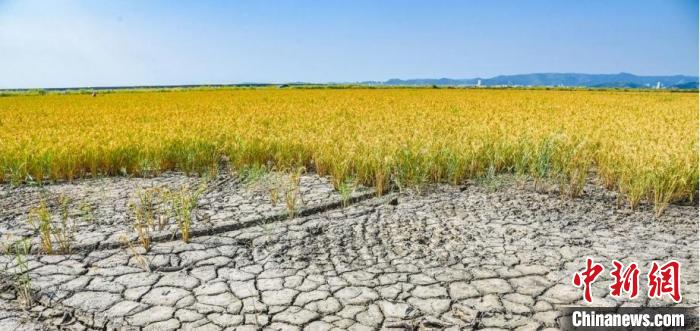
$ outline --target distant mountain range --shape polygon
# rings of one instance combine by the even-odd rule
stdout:
[[[369,81],[361,83],[371,85],[389,85],[393,86],[404,85],[470,86],[553,86],[603,88],[607,87],[616,88],[654,88],[658,86],[662,88],[693,89],[698,89],[698,77],[681,75],[665,76],[638,76],[630,73],[608,74],[553,73],[531,73],[533,74],[503,75],[487,78],[452,79],[448,78],[430,79],[390,79],[383,82]]]
[[[0,92],[5,91],[30,91],[35,90],[56,91],[84,90],[88,92],[94,90],[149,89],[216,87],[272,87],[276,86],[281,88],[294,87],[312,87],[316,86],[339,87],[357,85],[380,86],[493,86],[516,86],[535,87],[540,86],[565,87],[608,88],[654,88],[658,87],[668,89],[698,89],[699,81],[697,76],[678,75],[666,76],[638,76],[630,73],[608,74],[554,73],[531,73],[533,74],[501,75],[490,78],[479,78],[457,79],[444,78],[434,79],[390,79],[386,81],[342,82],[316,83],[303,82],[273,83],[261,82],[218,84],[150,85],[62,87],[31,89],[26,88],[4,89],[0,88]]]

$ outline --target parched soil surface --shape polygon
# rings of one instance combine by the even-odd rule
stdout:
[[[7,184],[0,187],[0,230],[4,235],[0,240],[0,247],[9,245],[20,238],[32,237],[32,250],[40,249],[36,218],[30,219],[32,209],[36,209],[43,202],[52,213],[52,222],[57,229],[62,227],[59,213],[64,203],[69,214],[68,222],[73,234],[71,252],[120,247],[124,235],[131,241],[135,241],[137,236],[134,230],[134,205],[139,205],[141,196],[150,191],[154,194],[155,223],[151,235],[155,241],[165,241],[173,239],[177,231],[177,223],[169,212],[172,208],[160,192],[166,190],[177,193],[184,189],[191,194],[201,190],[193,217],[192,233],[218,232],[248,226],[257,222],[279,220],[289,216],[284,194],[289,191],[294,201],[294,211],[299,214],[307,214],[341,204],[342,197],[335,191],[328,180],[311,174],[301,176],[297,192],[291,192],[295,189],[289,182],[288,175],[274,174],[254,182],[246,182],[231,175],[221,175],[212,180],[175,173],[168,173],[157,178],[102,178],[94,180],[81,180],[74,183],[57,185],[11,187]],[[349,199],[358,199],[372,194],[370,190],[358,186],[350,195]],[[269,188],[276,188],[278,197],[273,204]],[[163,216],[163,226],[159,224],[159,216]],[[275,183],[268,183],[274,179]]]
[[[148,330],[195,329],[199,330],[244,329],[297,330],[356,329],[472,329],[491,328],[533,330],[559,327],[560,306],[583,305],[582,290],[571,285],[574,273],[583,269],[588,256],[607,269],[593,285],[593,306],[676,306],[669,298],[648,300],[646,279],[652,260],[664,263],[674,259],[682,264],[682,306],[698,307],[698,209],[694,206],[671,206],[659,219],[645,206],[636,211],[616,207],[615,195],[588,184],[584,197],[568,201],[552,193],[539,193],[528,186],[521,188],[506,179],[504,185],[433,186],[418,192],[392,193],[379,198],[357,193],[349,206],[326,201],[339,198],[325,179],[309,175],[302,186],[320,188],[301,190],[319,198],[318,206],[295,218],[265,217],[264,207],[251,207],[257,214],[239,227],[217,227],[217,222],[238,222],[247,216],[229,200],[249,194],[232,180],[211,189],[200,203],[200,212],[210,224],[208,230],[196,234],[189,243],[167,238],[153,244],[148,252],[135,246],[131,249],[90,244],[68,255],[27,255],[28,271],[37,302],[30,312],[19,310],[10,278],[19,271],[14,255],[0,255],[0,270],[6,270],[4,290],[0,296],[0,329],[68,328],[72,329],[133,327]],[[640,265],[640,295],[632,300],[610,296],[612,260]],[[13,206],[9,213],[3,209],[2,222],[19,226],[30,188],[3,188],[0,206]],[[98,229],[109,239],[110,224],[121,224],[115,220],[99,220],[109,226]],[[111,188],[124,186],[113,183],[142,179],[110,179]],[[57,191],[69,186],[62,184],[47,189]],[[152,179],[167,182],[178,176]],[[86,180],[81,186],[99,185]],[[257,204],[270,204],[260,197]]]

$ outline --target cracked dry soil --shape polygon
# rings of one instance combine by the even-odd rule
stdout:
[[[593,285],[593,306],[675,306],[671,300],[647,299],[644,277],[640,278],[640,296],[632,300],[609,296],[611,260],[639,263],[643,276],[652,261],[678,260],[682,265],[682,306],[698,307],[698,207],[673,205],[658,219],[647,205],[636,211],[616,207],[614,194],[588,184],[583,197],[569,201],[551,193],[542,193],[510,184],[491,189],[478,185],[429,187],[420,193],[393,193],[380,198],[368,198],[345,207],[336,206],[291,219],[249,223],[244,227],[196,236],[187,244],[176,240],[159,242],[141,256],[122,248],[91,249],[68,255],[27,255],[30,276],[38,303],[29,311],[19,310],[10,284],[5,283],[0,300],[0,330],[72,329],[215,330],[267,330],[480,329],[506,329],[535,330],[559,327],[560,306],[583,305],[582,291],[571,284],[572,275],[584,267],[586,256],[607,267],[603,275]],[[202,207],[209,218],[223,220],[240,217],[240,209],[219,207],[235,185],[225,185]],[[0,268],[10,274],[18,272],[15,258],[9,254],[0,256]],[[327,189],[307,190],[322,195],[334,195]],[[3,195],[6,206],[15,194]],[[305,182],[326,185],[319,179]]]

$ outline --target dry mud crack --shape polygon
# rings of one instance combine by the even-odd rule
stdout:
[[[344,208],[337,204],[295,218],[266,223],[250,223],[232,230],[221,228],[211,234],[201,233],[186,244],[176,239],[158,242],[140,256],[122,248],[88,246],[70,255],[28,255],[28,272],[39,303],[30,313],[23,313],[13,306],[14,295],[7,290],[0,299],[0,329],[103,328],[158,330],[238,330],[417,329],[422,328],[449,329],[490,328],[532,330],[559,327],[558,307],[582,304],[581,291],[571,285],[572,275],[584,267],[587,256],[607,267],[605,274],[593,285],[594,306],[674,306],[669,300],[650,300],[643,295],[632,301],[609,296],[609,270],[612,260],[638,263],[645,272],[652,261],[679,260],[682,265],[682,305],[698,307],[698,209],[693,206],[672,206],[658,219],[648,210],[633,211],[616,208],[612,195],[588,185],[584,198],[569,200],[508,185],[492,190],[472,184],[464,187],[435,186],[421,193],[396,193],[380,198],[358,199]],[[212,221],[230,222],[244,218],[243,211],[253,209],[258,216],[268,210],[259,206],[240,208],[232,197],[246,195],[232,181],[206,196],[202,208]],[[324,204],[338,198],[324,179],[310,176],[305,181],[306,192]],[[3,188],[9,193],[2,197],[4,206],[13,205],[13,212],[3,215],[3,221],[20,226],[23,205],[11,202],[22,194]],[[18,271],[14,255],[0,256],[0,269],[12,274]],[[110,227],[101,227],[103,241],[109,239]],[[119,228],[120,220],[105,221]],[[639,292],[646,293],[644,281]]]

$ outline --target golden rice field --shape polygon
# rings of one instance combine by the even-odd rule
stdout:
[[[382,191],[395,187],[433,182],[457,183],[465,179],[505,172],[561,183],[562,191],[571,196],[579,195],[586,176],[596,176],[607,188],[619,191],[634,208],[644,198],[654,203],[660,213],[670,201],[693,199],[698,183],[698,93],[459,89],[213,89],[160,92],[119,92],[93,96],[77,94],[21,95],[0,97],[0,180],[14,183],[78,178],[90,175],[152,175],[165,170],[204,171],[216,168],[222,158],[227,157],[235,168],[258,165],[286,168],[302,166],[333,178],[336,184],[349,180],[375,187]]]

